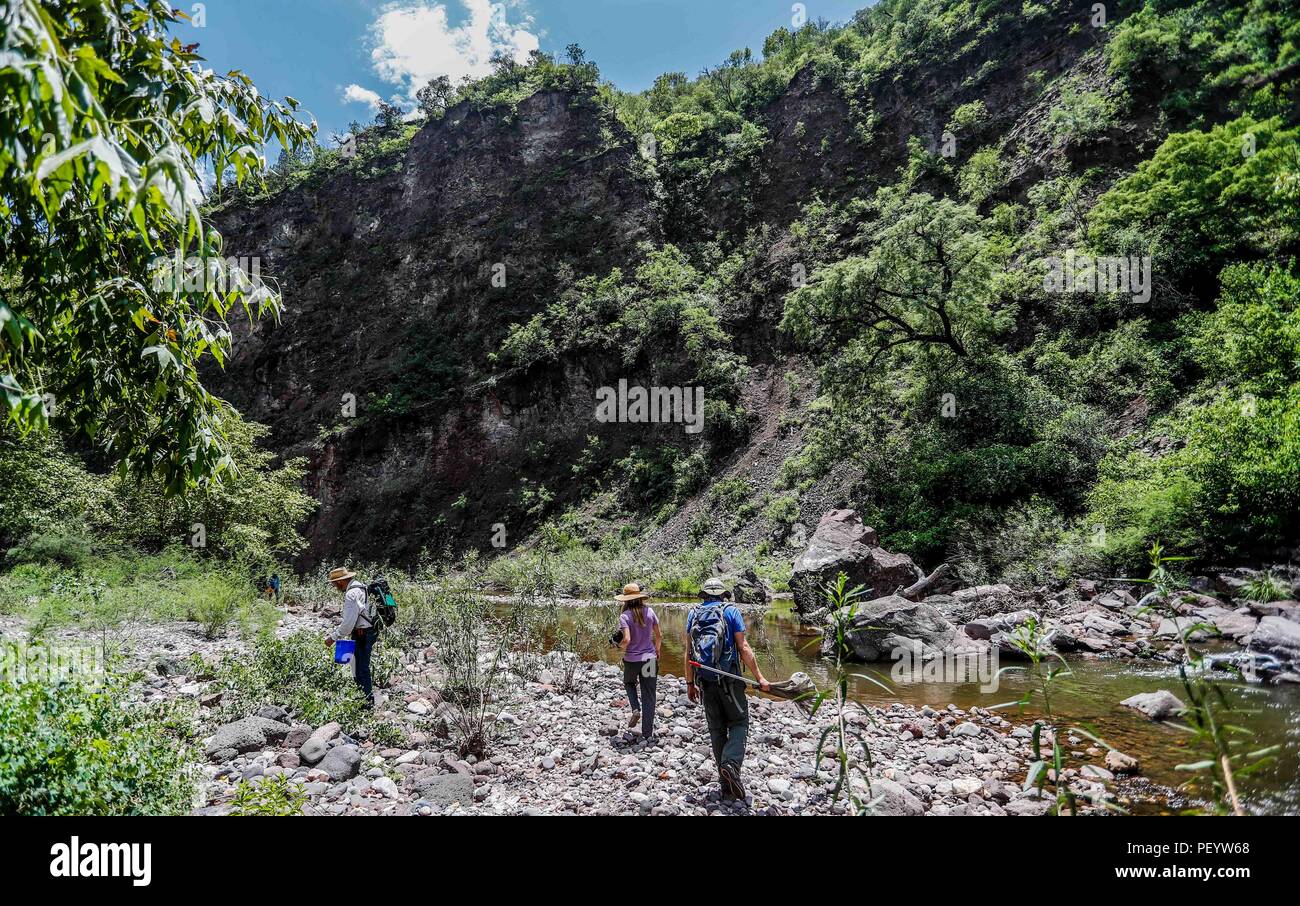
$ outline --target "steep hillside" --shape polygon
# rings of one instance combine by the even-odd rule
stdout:
[[[260,323],[237,338],[236,355],[222,378],[222,391],[235,405],[271,426],[277,448],[311,458],[309,488],[323,503],[309,534],[311,557],[343,551],[370,556],[413,557],[458,496],[469,492],[483,511],[506,511],[503,497],[538,436],[555,440],[562,457],[564,438],[520,388],[484,382],[486,356],[501,342],[509,325],[537,311],[556,293],[565,272],[601,272],[634,259],[639,243],[656,240],[660,224],[629,140],[606,146],[599,110],[564,93],[547,92],[531,96],[514,111],[457,109],[417,133],[407,150],[379,159],[370,174],[339,174],[250,209],[231,210],[221,223],[232,253],[261,256],[263,270],[277,278],[285,293],[286,313],[281,324]]]
[[[269,198],[233,203],[220,215],[228,253],[257,256],[285,293],[285,318],[243,332],[219,389],[250,418],[269,424],[277,451],[309,457],[308,489],[323,505],[308,530],[308,561],[349,556],[413,562],[425,550],[513,547],[549,521],[572,544],[629,544],[670,551],[707,543],[749,558],[798,538],[832,504],[862,509],[890,542],[924,561],[961,558],[971,578],[1047,569],[1100,518],[1112,534],[1095,551],[1123,560],[1166,529],[1195,548],[1201,529],[1114,507],[1129,453],[1182,447],[1188,407],[1211,399],[1212,367],[1188,352],[1202,313],[1214,309],[1220,268],[1232,263],[1282,261],[1296,249],[1294,230],[1275,229],[1285,197],[1252,197],[1259,218],[1237,248],[1189,258],[1166,226],[1142,225],[1139,176],[1115,187],[1178,132],[1208,136],[1223,124],[1265,142],[1259,164],[1284,179],[1298,111],[1286,3],[1119,4],[1104,22],[1076,3],[883,3],[842,27],[777,31],[759,59],[740,56],[695,80],[667,76],[645,95],[624,95],[544,59],[489,76],[403,143],[400,125],[364,132],[361,143],[390,150],[301,178]],[[1074,249],[1155,258],[1150,304],[1044,289],[1042,263]],[[696,435],[679,424],[604,423],[594,415],[600,387],[705,387],[705,429]],[[1196,28],[1213,32],[1224,49],[1212,60],[1163,65],[1159,54],[1195,41]],[[917,303],[894,326],[870,313],[867,292]],[[1268,546],[1295,539],[1282,528],[1258,536]],[[1287,489],[1276,501],[1278,526],[1294,503]],[[931,259],[916,245],[944,232]],[[969,248],[970,271],[949,267]]]

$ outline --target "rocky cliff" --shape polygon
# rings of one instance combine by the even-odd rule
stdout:
[[[843,200],[896,180],[912,138],[933,146],[958,106],[981,99],[989,113],[970,140],[1003,144],[1014,163],[1002,197],[1016,198],[1044,164],[1032,141],[1043,103],[1035,84],[1096,71],[1100,31],[1075,27],[1078,10],[1054,3],[1040,14],[1006,19],[994,30],[957,29],[933,49],[943,65],[899,64],[859,83],[821,65],[805,65],[755,116],[765,141],[739,165],[687,180],[643,159],[636,139],[592,96],[557,90],[540,91],[518,104],[483,108],[463,102],[421,129],[408,146],[361,170],[344,170],[221,215],[228,253],[260,256],[263,272],[279,280],[286,307],[282,321],[238,329],[236,352],[216,388],[248,416],[271,426],[277,451],[310,459],[309,489],[322,503],[308,530],[307,563],[340,556],[412,561],[425,549],[485,547],[504,525],[507,545],[590,491],[574,481],[575,463],[601,438],[596,473],[664,431],[649,425],[643,436],[606,431],[591,418],[595,388],[652,370],[652,353],[621,361],[616,350],[570,356],[545,369],[504,370],[491,358],[510,328],[543,310],[578,278],[634,269],[649,248],[669,241],[689,247],[705,272],[733,252],[741,262],[718,309],[738,360],[749,430],[708,451],[709,476],[738,475],[776,444],[791,456],[803,440],[796,412],[813,396],[774,390],[782,371],[801,369],[776,329],[793,269],[803,259],[789,229],[810,199]],[[834,475],[800,491],[800,519],[809,529],[825,508],[846,503]],[[685,544],[684,525],[704,509],[707,480],[653,542],[659,549]],[[1119,136],[1100,152],[1066,148],[1090,163],[1131,156],[1136,143]],[[716,533],[753,542],[768,531],[730,526]],[[543,499],[525,499],[532,484],[547,489]]]

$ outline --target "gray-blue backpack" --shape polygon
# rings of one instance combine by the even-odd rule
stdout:
[[[733,672],[735,666],[731,654],[734,649],[734,640],[724,614],[725,602],[699,605],[689,613],[691,660],[702,666]],[[721,678],[718,674],[705,670],[695,675],[697,680],[717,681]]]

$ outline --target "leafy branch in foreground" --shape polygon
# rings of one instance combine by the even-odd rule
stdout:
[[[858,722],[850,716],[855,707],[869,724],[873,719],[865,704],[850,699],[849,681],[854,678],[873,683],[888,692],[888,687],[873,677],[864,674],[847,672],[843,668],[852,650],[849,637],[854,627],[857,605],[865,595],[865,588],[860,585],[847,590],[848,575],[840,573],[834,582],[827,582],[823,588],[828,610],[828,625],[822,631],[822,636],[830,641],[830,656],[836,667],[835,683],[832,689],[818,691],[811,703],[811,715],[815,716],[824,704],[829,703],[833,719],[819,737],[814,771],[820,770],[824,749],[829,739],[833,741],[836,776],[832,797],[836,799],[846,792],[849,804],[856,815],[869,814],[876,801],[873,797],[870,774],[873,762],[868,737]],[[855,780],[866,789],[867,798],[863,799],[855,788]],[[854,753],[861,750],[860,760]]]
[[[1182,722],[1172,725],[1190,734],[1192,746],[1204,754],[1197,761],[1176,765],[1177,769],[1195,774],[1208,781],[1213,797],[1212,811],[1219,814],[1245,815],[1236,781],[1255,773],[1271,764],[1280,745],[1241,751],[1245,743],[1255,737],[1253,731],[1227,721],[1242,710],[1228,699],[1220,685],[1206,678],[1206,654],[1192,644],[1198,633],[1218,634],[1214,626],[1180,615],[1175,598],[1175,588],[1180,584],[1167,564],[1185,561],[1191,558],[1165,555],[1163,546],[1156,540],[1148,552],[1152,570],[1146,579],[1125,580],[1151,585],[1152,591],[1141,600],[1144,605],[1167,616],[1177,628],[1187,658],[1179,665],[1179,674],[1188,703],[1181,715]]]
[[[185,17],[160,0],[14,0],[0,14],[0,248],[5,263],[0,274],[0,409],[24,431],[45,426],[52,408],[58,421],[96,442],[112,461],[126,464],[139,475],[158,473],[173,492],[217,476],[230,467],[219,405],[198,374],[205,355],[222,364],[232,342],[225,318],[238,309],[253,317],[279,313],[279,297],[266,286],[222,258],[222,240],[200,210],[204,170],[210,168],[219,187],[228,174],[238,183],[259,178],[265,163],[258,149],[270,138],[294,149],[314,135],[315,126],[295,119],[296,100],[275,103],[260,96],[250,79],[239,71],[218,76],[167,30]]]
[[[1054,683],[1060,678],[1072,675],[1069,665],[1059,654],[1052,652],[1049,657],[1046,652],[1046,639],[1036,619],[1031,618],[1008,637],[1009,642],[1030,661],[1033,673],[1038,680],[1037,688],[1030,686],[1019,700],[994,707],[999,708],[1015,705],[1022,711],[1032,703],[1035,693],[1041,698],[1043,714],[1049,724],[1053,718],[1052,697]],[[1043,754],[1043,731],[1046,725],[1043,721],[1034,721],[1031,733],[1031,748],[1033,759],[1027,773],[1025,788],[1036,788],[1040,797],[1045,795],[1046,788],[1050,783],[1053,800],[1053,813],[1076,815],[1078,811],[1078,794],[1065,779],[1065,755],[1059,741],[1057,728],[1050,726],[1051,740],[1050,757]],[[999,676],[1004,672],[1021,668],[1000,668]]]

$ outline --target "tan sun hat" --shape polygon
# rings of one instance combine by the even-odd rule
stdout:
[[[336,582],[341,580],[354,578],[356,574],[344,567],[339,567],[331,570],[328,577],[330,582]]]
[[[614,596],[616,601],[625,603],[630,601],[647,599],[651,596],[644,592],[637,583],[630,583],[624,586],[623,594]]]

